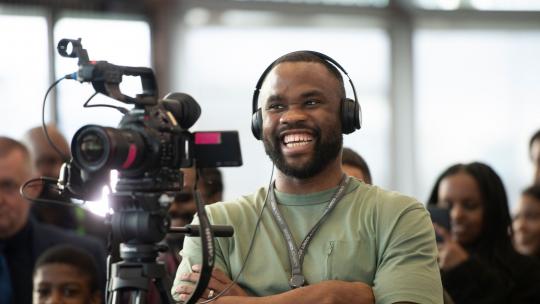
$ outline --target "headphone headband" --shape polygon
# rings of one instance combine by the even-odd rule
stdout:
[[[353,91],[354,101],[358,102],[356,90],[351,78],[348,73],[339,63],[329,56],[325,54],[316,51],[306,50],[301,51],[294,51],[297,52],[303,52],[311,54],[325,61],[330,63],[340,70],[347,78]],[[264,71],[261,75],[257,82],[253,95],[252,104],[252,113],[255,113],[258,109],[258,99],[262,85],[267,75],[274,66],[279,59],[287,55],[292,54],[290,53],[282,56],[277,59],[270,64]]]

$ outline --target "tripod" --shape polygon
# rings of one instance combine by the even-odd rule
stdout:
[[[113,263],[107,275],[109,279],[107,285],[107,304],[113,304],[128,303],[143,304],[147,302],[147,295],[152,282],[159,292],[162,303],[175,303],[170,293],[172,284],[165,267],[164,263],[156,261],[159,252],[167,251],[167,245],[156,244],[165,237],[166,232],[180,233],[190,236],[201,236],[203,252],[203,268],[201,272],[201,277],[189,302],[194,303],[203,293],[210,279],[213,266],[213,237],[231,237],[234,232],[232,227],[221,225],[210,225],[203,206],[200,202],[199,192],[195,192],[197,207],[201,226],[191,225],[170,228],[170,222],[167,216],[168,203],[163,200],[155,193],[111,193],[111,202],[117,212],[111,215],[110,221],[113,238],[120,241],[120,255],[121,261]]]
[[[168,202],[161,199],[161,194],[153,192],[119,192],[110,194],[110,201],[114,211],[109,220],[111,228],[112,239],[119,243],[120,261],[113,263],[108,267],[107,298],[107,304],[133,303],[142,304],[147,303],[147,295],[152,283],[155,284],[161,298],[161,303],[175,303],[170,294],[171,282],[168,276],[165,266],[162,262],[157,262],[158,252],[167,250],[167,246],[158,244],[159,241],[163,239],[169,228],[170,222],[167,216]]]
[[[120,246],[120,256],[123,260],[112,265],[108,289],[110,293],[108,300],[108,304],[118,304],[127,302],[138,304],[144,304],[147,300],[147,295],[152,282],[160,293],[161,303],[174,303],[170,293],[171,283],[164,264],[156,261],[158,252],[166,250],[166,246],[161,245],[143,244],[130,244],[122,243]]]

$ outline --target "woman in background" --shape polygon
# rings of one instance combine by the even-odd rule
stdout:
[[[443,240],[439,245],[439,263],[444,288],[456,303],[540,303],[540,268],[532,259],[519,255],[513,248],[511,240],[512,229],[507,197],[501,178],[490,167],[482,163],[475,162],[468,164],[458,164],[450,167],[438,177],[427,204],[449,209],[451,226],[450,231],[435,225],[436,232]]]

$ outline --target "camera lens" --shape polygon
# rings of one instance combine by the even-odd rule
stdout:
[[[91,163],[98,161],[102,157],[104,153],[104,144],[102,140],[98,135],[91,133],[87,134],[86,135],[81,139],[80,146],[81,155],[84,160]]]
[[[145,153],[146,147],[143,138],[139,132],[132,130],[118,129],[93,125],[87,125],[78,130],[74,137],[71,145],[73,158],[82,169],[92,172],[115,169],[124,170],[136,170],[141,163]]]

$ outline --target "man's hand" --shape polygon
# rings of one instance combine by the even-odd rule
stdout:
[[[212,272],[212,276],[206,289],[201,299],[205,300],[213,298],[225,289],[232,281],[229,277],[220,270],[215,267]],[[199,279],[200,275],[201,265],[192,265],[192,273],[185,273],[181,275],[181,280],[196,283]],[[185,302],[194,290],[195,286],[184,285],[176,287],[175,291],[176,293],[180,294],[180,300]],[[222,296],[239,296],[244,297],[249,296],[239,285],[235,284]]]
[[[370,286],[361,282],[325,281],[319,283],[300,288],[295,289],[279,294],[263,297],[253,297],[243,290],[239,285],[235,284],[222,296],[227,296],[217,299],[216,303],[231,304],[272,304],[281,303],[285,304],[322,303],[342,303],[346,304],[353,303],[371,304],[375,302],[373,292]],[[206,300],[214,298],[233,281],[219,269],[214,268],[211,279],[208,286],[201,299]],[[180,276],[181,280],[196,283],[200,276],[201,265],[194,265],[191,273],[185,273]],[[180,294],[180,300],[185,302],[194,290],[194,286],[189,286],[184,285],[176,287],[175,292]]]

